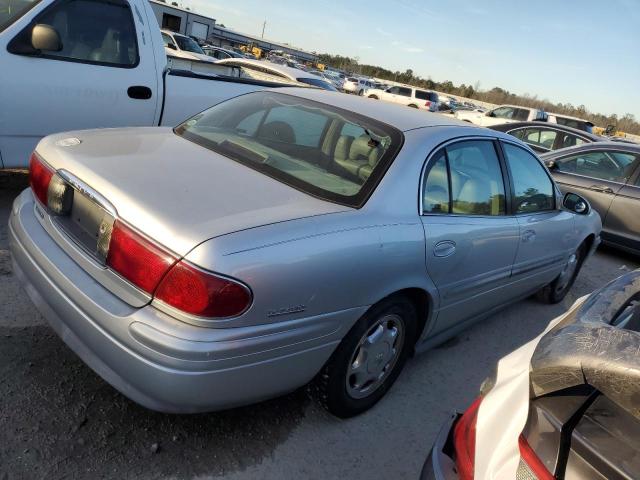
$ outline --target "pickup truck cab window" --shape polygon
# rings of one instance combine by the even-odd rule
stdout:
[[[63,48],[59,51],[46,51],[41,56],[52,59],[93,63],[110,66],[132,68],[138,64],[139,58],[135,27],[130,6],[123,0],[107,1],[95,0],[66,0],[55,3],[38,16],[35,23],[48,25],[57,30]]]
[[[549,176],[537,158],[524,149],[509,143],[503,143],[505,158],[511,174],[515,199],[514,205],[516,214],[528,214],[555,209],[555,201],[554,186]]]

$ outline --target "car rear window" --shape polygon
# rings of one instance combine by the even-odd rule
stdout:
[[[175,129],[176,134],[308,194],[330,201],[357,208],[363,205],[378,184],[401,147],[403,135],[400,131],[388,125],[346,110],[291,95],[264,91],[243,95],[221,103],[195,116]]]
[[[593,125],[589,122],[583,121],[576,119],[568,118],[564,117],[556,116],[556,121],[558,124],[573,128],[587,132],[592,134],[593,129]]]
[[[432,92],[417,90],[415,92],[415,98],[435,102],[438,100],[438,95]]]

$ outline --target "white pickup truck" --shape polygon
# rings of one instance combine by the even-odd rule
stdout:
[[[221,101],[246,92],[280,85],[248,78],[235,78],[231,75],[199,74],[193,68],[176,70],[168,67],[163,41],[157,21],[148,0],[2,0],[0,4],[0,168],[27,168],[30,153],[42,136],[62,131],[106,127],[176,125],[193,115]]]

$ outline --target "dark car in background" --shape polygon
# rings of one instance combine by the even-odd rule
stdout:
[[[603,137],[580,130],[558,124],[536,121],[522,122],[501,124],[488,127],[494,130],[501,131],[510,134],[526,143],[534,150],[539,153],[544,153],[556,150],[605,140]]]
[[[572,192],[584,197],[601,216],[603,225],[602,238],[604,242],[633,253],[640,254],[640,145],[624,142],[603,141],[589,143],[544,154],[541,157],[564,193]]]

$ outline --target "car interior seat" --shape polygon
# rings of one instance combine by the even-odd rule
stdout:
[[[290,143],[296,143],[296,138],[294,130],[288,123],[281,121],[272,121],[262,125],[258,132],[258,137],[269,140]]]

